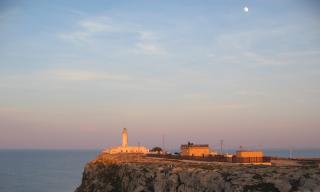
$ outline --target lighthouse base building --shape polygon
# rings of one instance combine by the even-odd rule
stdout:
[[[120,146],[112,147],[107,149],[102,152],[105,153],[114,154],[125,153],[138,153],[147,154],[149,151],[146,147],[142,146],[128,146],[128,134],[126,128],[123,128],[122,135],[122,145]]]

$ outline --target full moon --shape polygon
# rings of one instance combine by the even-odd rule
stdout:
[[[242,9],[244,9],[244,12],[248,12],[249,10],[250,9],[246,6]]]

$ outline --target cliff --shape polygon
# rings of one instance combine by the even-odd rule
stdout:
[[[178,192],[188,192],[211,191],[219,192],[256,191],[278,191],[282,192],[301,191],[320,191],[320,172],[319,167],[309,166],[277,166],[255,165],[246,165],[226,163],[208,162],[198,162],[153,158],[135,155],[112,155],[104,154],[99,156],[85,166],[81,185],[77,188],[76,192],[99,192],[118,191],[139,192],[156,191],[163,192],[167,191]]]

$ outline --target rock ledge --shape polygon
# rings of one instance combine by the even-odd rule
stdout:
[[[315,167],[283,166],[247,165],[226,163],[185,161],[154,158],[134,154],[118,155],[101,154],[97,158],[86,165],[83,174],[82,182],[75,192],[107,192],[112,191],[135,192],[143,192],[154,191],[163,192],[167,191],[178,192],[194,192],[205,191],[209,192],[213,191],[218,192],[266,191],[270,192],[275,191],[285,192],[300,191],[312,191],[316,192],[320,191],[320,169]]]

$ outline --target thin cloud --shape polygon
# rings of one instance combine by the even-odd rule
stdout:
[[[159,36],[157,33],[150,31],[139,31],[137,32],[138,36],[138,41],[136,44],[134,52],[138,54],[160,54],[164,54],[165,52],[164,48],[161,46],[160,46],[158,42]]]
[[[252,65],[259,66],[271,66],[290,65],[313,64],[318,64],[320,57],[320,51],[316,50],[304,51],[299,52],[295,51],[291,51],[283,53],[279,52],[275,52],[271,54],[263,53],[256,52],[255,50],[240,50],[237,52],[232,52],[232,54],[218,53],[209,53],[207,56],[211,62],[215,63],[226,64]]]
[[[129,76],[113,74],[100,72],[76,70],[68,70],[65,69],[61,70],[57,70],[47,71],[46,74],[50,76],[49,77],[61,80],[78,81],[89,81],[100,80],[119,81],[127,81],[131,79]]]
[[[88,18],[81,20],[77,23],[77,27],[78,29],[73,31],[67,32],[62,33],[58,34],[58,37],[64,40],[70,41],[71,42],[77,44],[89,43],[93,41],[95,36],[100,33],[107,32],[115,32],[121,30],[116,26],[115,26],[110,18],[106,17],[94,17],[92,18]]]
[[[63,11],[73,15],[80,16],[88,16],[88,13],[75,9],[71,8],[63,7],[61,8],[62,10]]]
[[[150,40],[154,40],[158,39],[159,35],[154,32],[148,31],[140,31],[138,32],[139,36],[139,39],[142,41]]]
[[[80,25],[83,29],[89,33],[109,32],[110,32],[118,30],[117,29],[112,22],[112,21],[110,18],[106,17],[95,17],[97,18],[90,19],[86,19],[79,22],[79,27]]]
[[[74,31],[76,32],[66,33],[59,34],[59,38],[61,38],[61,39],[69,41],[76,44],[83,43],[88,43],[90,42],[91,34],[87,32],[81,31]]]
[[[105,34],[110,33],[121,33],[127,37],[132,37],[136,40],[133,42],[129,42],[133,48],[133,53],[138,54],[164,54],[165,52],[164,47],[160,46],[159,41],[160,37],[159,34],[149,30],[142,30],[141,27],[137,27],[137,25],[127,24],[129,23],[114,22],[110,17],[102,16],[97,17],[89,17],[81,20],[76,23],[76,30],[72,30],[68,32],[64,32],[57,35],[59,38],[65,41],[70,42],[76,45],[95,45],[100,42],[97,38],[106,37]],[[130,48],[130,45],[126,46]]]
[[[164,50],[156,44],[155,43],[147,42],[140,42],[136,44],[136,46],[138,50],[136,51],[137,53],[152,54],[160,54],[164,53]]]
[[[208,52],[207,56],[211,62],[215,63],[226,64],[237,64],[256,65],[260,66],[269,65],[291,65],[312,64],[316,64],[320,57],[320,52],[318,49],[310,50],[272,50],[268,52],[262,52],[257,51],[257,47],[262,45],[269,49],[270,43],[265,41],[265,39],[269,39],[274,40],[275,43],[279,43],[275,40],[282,39],[288,39],[285,41],[290,41],[292,37],[287,37],[287,31],[296,31],[300,29],[293,26],[286,26],[284,27],[280,26],[272,30],[264,30],[260,29],[254,30],[227,33],[217,36],[213,47],[211,52]]]
[[[2,12],[0,14],[0,21],[8,21],[12,18],[20,14],[21,10],[17,7],[13,7],[15,8],[10,8],[2,10]]]

